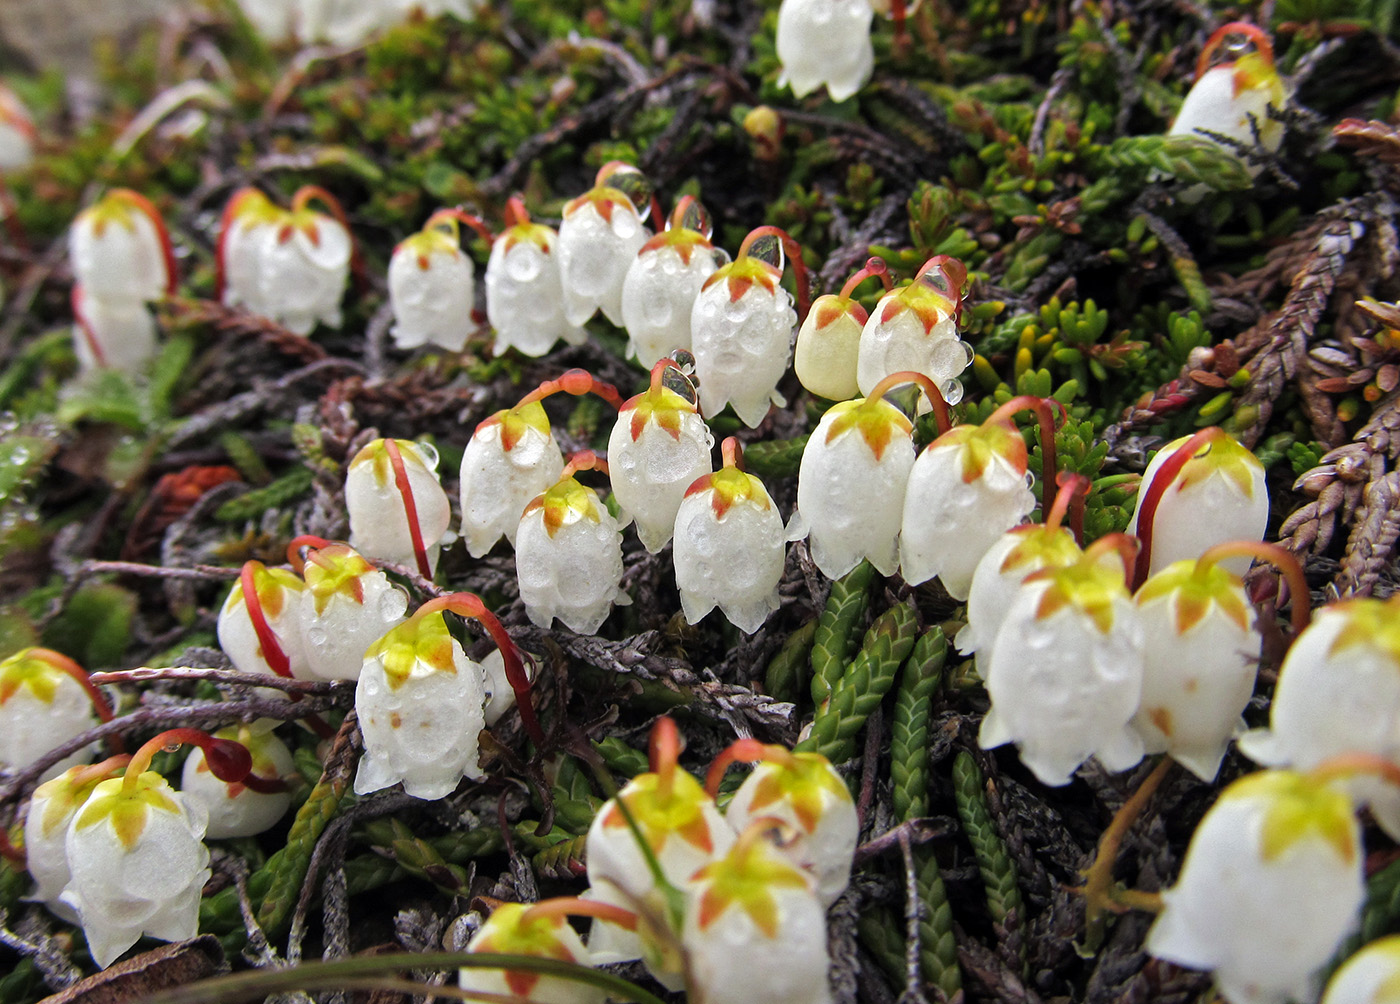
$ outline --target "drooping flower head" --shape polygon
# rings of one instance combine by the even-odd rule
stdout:
[[[545,225],[532,222],[522,200],[515,196],[507,203],[505,228],[493,243],[485,274],[488,319],[496,334],[494,350],[498,355],[513,347],[525,355],[535,357],[546,354],[560,338],[570,345],[580,345],[587,337],[584,328],[566,319],[560,274],[557,232]]]
[[[843,101],[855,94],[870,77],[875,61],[870,29],[874,11],[870,0],[783,0],[779,10],[776,37],[777,55],[782,64],[779,86],[788,85],[799,99],[825,85],[833,101]]]
[[[696,624],[717,605],[729,620],[747,634],[754,632],[780,604],[778,589],[785,560],[783,519],[761,480],[741,469],[738,442],[731,436],[721,445],[725,463],[719,471],[698,478],[687,489],[676,514],[673,565],[686,622]]]
[[[779,284],[787,252],[793,264],[801,314],[805,317],[808,308],[807,275],[800,248],[790,236],[776,227],[763,226],[748,233],[733,261],[719,267],[706,279],[691,309],[691,332],[702,411],[714,417],[729,403],[744,424],[755,428],[767,414],[770,404],[784,400],[775,388],[788,366],[798,315],[792,308],[792,298]]]
[[[437,475],[438,454],[430,444],[405,440],[377,439],[364,446],[348,464],[345,495],[350,527],[350,546],[369,556],[415,567],[421,575],[431,578],[435,569],[441,540],[450,526],[450,503]]]
[[[794,359],[794,370],[800,382],[812,394],[835,401],[847,400],[860,394],[857,377],[860,337],[870,314],[853,296],[856,287],[867,278],[879,277],[888,293],[893,288],[887,268],[882,258],[871,257],[863,268],[849,278],[839,293],[823,295],[814,301],[797,335]]]
[[[680,505],[688,487],[698,478],[710,473],[713,438],[699,413],[693,387],[673,360],[663,359],[653,365],[649,389],[622,404],[608,442],[609,475],[619,506],[635,520],[640,539],[649,552],[656,553],[671,539]]]
[[[469,953],[492,953],[530,956],[589,965],[590,953],[566,918],[568,912],[580,912],[590,906],[577,900],[560,901],[549,900],[536,904],[498,903],[466,947]],[[493,968],[462,968],[459,974],[459,985],[463,990],[501,995],[548,1004],[602,1004],[607,995],[602,989],[578,982],[531,971]],[[627,912],[614,907],[608,914],[618,918]]]
[[[629,349],[643,366],[651,367],[664,357],[678,350],[691,350],[691,314],[693,303],[705,281],[728,258],[722,249],[716,248],[710,240],[711,229],[708,215],[693,197],[685,196],[677,204],[665,230],[644,243],[627,270],[621,293],[622,322],[629,335]]]
[[[1284,133],[1284,124],[1269,113],[1283,109],[1288,99],[1287,89],[1275,66],[1273,49],[1268,35],[1252,24],[1234,21],[1217,29],[1204,47],[1198,61],[1195,81],[1170,129],[1169,135],[1200,136],[1219,145],[1221,136],[1242,145],[1246,150],[1261,144],[1268,151],[1278,150]],[[1246,162],[1251,175],[1258,175],[1263,165]]]
[[[454,352],[460,351],[476,326],[473,314],[475,299],[474,266],[460,245],[460,226],[464,223],[478,231],[489,246],[493,243],[493,235],[478,218],[456,209],[443,209],[434,213],[421,230],[400,242],[391,257],[388,273],[389,296],[396,317],[391,333],[398,349],[412,349],[429,343]]]
[[[593,392],[617,409],[623,403],[615,388],[580,369],[566,371],[557,379],[544,382],[515,405],[486,418],[477,427],[464,452],[461,469],[462,534],[473,557],[485,555],[503,535],[514,545],[523,510],[529,502],[556,482],[564,467],[562,452],[552,436],[549,419],[540,401],[560,391],[576,396]]]
[[[79,213],[70,232],[70,257],[76,283],[83,289],[85,296],[105,300],[150,302],[174,293],[177,280],[173,251],[163,218],[148,198],[130,189],[120,188],[108,192],[101,200]]]
[[[73,817],[87,800],[100,782],[120,775],[131,757],[122,754],[93,765],[71,767],[36,788],[29,802],[24,831],[25,865],[36,885],[30,898],[41,902],[71,924],[78,922],[77,911],[59,899],[71,878],[65,844],[68,829]]]
[[[299,614],[306,662],[311,674],[320,679],[357,679],[367,648],[388,630],[406,619],[407,595],[349,545],[304,536],[294,539],[288,546],[288,561],[302,574],[307,586],[301,597]],[[304,560],[300,553],[303,545],[309,548]]]
[[[956,404],[963,394],[956,378],[972,360],[972,349],[958,337],[958,325],[968,272],[962,263],[946,256],[936,256],[924,264],[911,283],[894,289],[881,299],[862,330],[858,349],[857,380],[861,392],[868,395],[883,378],[898,371],[915,371],[930,377],[949,404]]]
[[[215,738],[236,741],[248,751],[252,763],[247,777],[228,782],[215,775],[202,749],[196,747],[185,760],[181,776],[181,792],[188,803],[198,802],[207,820],[206,836],[212,840],[257,835],[271,828],[285,815],[292,801],[290,789],[284,779],[294,775],[295,769],[290,750],[272,731],[264,733],[243,724],[214,732]]]
[[[598,170],[594,187],[565,205],[558,235],[558,260],[565,318],[573,325],[584,325],[599,308],[613,325],[623,325],[622,302],[623,283],[633,262],[651,234],[643,223],[645,214],[638,209],[645,183],[636,167],[620,162],[610,162]],[[626,185],[638,196],[639,203],[621,186]]]
[[[301,628],[301,606],[305,583],[292,572],[277,568],[267,568],[259,561],[248,561],[242,568],[238,582],[234,584],[221,609],[217,624],[219,644],[236,668],[246,673],[267,673],[284,677],[311,678]]]
[[[100,691],[89,681],[87,673],[70,658],[48,648],[28,647],[0,661],[0,767],[15,770],[29,765],[49,751],[112,717],[112,708]],[[45,771],[44,778],[53,778],[69,767],[83,761],[84,753],[79,751]]]

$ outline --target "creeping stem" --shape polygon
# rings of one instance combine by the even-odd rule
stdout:
[[[1222,543],[1207,549],[1196,562],[1197,575],[1202,575],[1219,561],[1231,557],[1246,556],[1273,564],[1285,578],[1291,594],[1291,620],[1295,639],[1308,627],[1311,614],[1309,593],[1303,568],[1293,554],[1279,545],[1256,541],[1241,540]]]
[[[940,436],[952,428],[951,412],[940,390],[930,377],[925,374],[914,371],[899,371],[888,375],[880,380],[865,399],[868,403],[878,401],[893,388],[908,383],[915,383],[922,389],[933,410]]]
[[[1130,585],[1134,590],[1146,580],[1150,572],[1155,516],[1163,497],[1188,462],[1200,454],[1208,453],[1213,444],[1227,434],[1219,427],[1209,427],[1196,433],[1174,451],[1157,472],[1148,486],[1138,508],[1137,533],[1141,546]]]

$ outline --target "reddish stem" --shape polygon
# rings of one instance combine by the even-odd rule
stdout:
[[[936,255],[926,261],[916,274],[914,282],[918,282],[930,271],[937,269],[947,281],[949,297],[954,307],[954,320],[960,324],[961,319],[964,294],[968,274],[966,266],[958,259],[948,255]]]
[[[110,192],[108,197],[113,197],[133,205],[148,217],[157,231],[167,272],[166,281],[166,294],[173,297],[177,288],[177,277],[176,262],[170,237],[162,216],[154,204],[145,196],[138,192],[128,188],[119,188]]]
[[[1083,562],[1094,563],[1103,555],[1111,551],[1117,552],[1122,562],[1125,580],[1134,566],[1134,560],[1137,556],[1139,544],[1137,539],[1125,533],[1110,533],[1098,539],[1084,551]]]
[[[351,245],[351,270],[357,277],[357,282],[363,278],[364,263],[360,248],[351,229],[348,216],[339,200],[326,189],[317,185],[304,185],[294,193],[291,202],[292,212],[303,210],[312,200],[320,201],[345,230]]]
[[[1014,428],[1013,416],[1023,410],[1033,411],[1037,419],[1042,456],[1041,489],[1041,504],[1042,512],[1046,511],[1050,500],[1051,485],[1058,483],[1057,450],[1055,440],[1056,425],[1050,399],[1018,394],[993,412],[986,422],[1003,421]],[[1082,525],[1076,536],[1082,541]]]
[[[482,600],[473,593],[458,592],[428,600],[414,615],[415,619],[440,611],[449,610],[464,618],[479,620],[502,654],[504,671],[515,695],[523,725],[531,738],[540,748],[545,745],[545,737],[531,700],[531,683],[525,671],[519,650],[501,623],[485,606]]]
[[[658,794],[663,802],[669,798],[672,789],[681,747],[679,732],[673,720],[666,715],[657,720],[649,738],[649,763],[652,772],[658,776]]]
[[[1197,561],[1197,572],[1205,572],[1221,560],[1237,556],[1246,556],[1271,563],[1276,567],[1286,580],[1291,594],[1291,620],[1295,639],[1308,627],[1311,615],[1309,593],[1304,571],[1296,556],[1286,549],[1276,544],[1257,541],[1242,540],[1221,543],[1207,549]]]
[[[736,437],[731,436],[722,441],[721,451],[723,467],[744,470],[744,463],[742,446]]]
[[[1135,570],[1130,585],[1135,591],[1148,577],[1150,572],[1155,518],[1162,498],[1185,466],[1203,446],[1208,454],[1210,445],[1226,435],[1218,426],[1199,430],[1172,453],[1155,474],[1139,504],[1136,533],[1141,545]]]
[[[88,673],[75,661],[62,653],[46,648],[34,648],[29,653],[30,658],[38,658],[69,676],[82,687],[101,722],[110,722],[115,715],[107,698],[91,680]],[[108,742],[114,753],[122,753],[123,746],[120,736],[114,734]]]
[[[18,216],[18,204],[5,182],[0,174],[0,212],[4,213],[5,223],[11,240],[17,250],[26,251],[30,248],[27,235]]]
[[[8,861],[19,871],[25,870],[27,866],[27,856],[24,850],[15,846],[9,839],[6,829],[0,826],[0,857]]]
[[[319,536],[308,534],[304,534],[296,537],[289,542],[286,553],[288,562],[298,574],[303,574],[305,561],[301,553],[303,548],[321,549],[330,546],[331,542]]]
[[[638,918],[635,913],[619,906],[595,900],[587,900],[576,897],[558,897],[537,902],[526,909],[520,918],[523,924],[542,918],[555,918],[573,916],[587,916],[615,924],[629,931],[636,931]]]
[[[1345,778],[1360,774],[1370,774],[1400,788],[1400,766],[1377,754],[1358,752],[1351,752],[1336,755],[1328,758],[1307,772],[1308,776],[1321,781]]]
[[[753,738],[742,738],[734,741],[713,760],[706,774],[705,789],[712,799],[718,795],[723,777],[729,767],[736,762],[751,762],[765,759],[766,746]]]
[[[125,770],[131,759],[129,754],[121,753],[94,764],[77,768],[69,777],[68,783],[71,789],[76,790],[91,784],[114,777]]]
[[[503,220],[506,226],[511,227],[531,223],[531,217],[521,196],[516,194],[508,199],[503,214]]]
[[[605,187],[608,177],[622,169],[630,173],[640,173],[636,166],[627,162],[619,160],[612,160],[601,166],[595,174],[595,187]]]
[[[684,228],[684,222],[686,214],[692,206],[696,205],[698,201],[692,195],[684,195],[677,201],[667,222],[667,229],[679,229]]]
[[[1271,40],[1268,35],[1256,26],[1245,22],[1232,22],[1224,25],[1213,33],[1202,50],[1197,62],[1195,80],[1199,80],[1210,68],[1211,61],[1228,36],[1232,34],[1242,34],[1251,40],[1270,68],[1274,65],[1274,53]]]
[[[201,749],[212,774],[224,783],[241,783],[247,780],[252,764],[251,756],[244,745],[233,740],[216,738],[199,730],[188,728],[178,728],[163,732],[143,744],[132,757],[126,768],[123,780],[123,793],[132,795],[138,778],[149,769],[152,758],[157,752],[186,744],[195,745]]]
[[[387,437],[384,442],[393,472],[396,486],[401,498],[408,524],[415,560],[420,574],[431,581],[432,573],[418,518],[417,509],[408,475],[401,452],[395,440]]]
[[[1051,507],[1044,517],[1044,524],[1047,529],[1055,530],[1059,527],[1072,506],[1078,501],[1080,527],[1078,539],[1082,544],[1082,499],[1089,492],[1090,484],[1089,478],[1076,473],[1062,472],[1057,478],[1058,489]]]
[[[754,229],[745,237],[739,249],[738,256],[744,256],[757,238],[764,236],[773,236],[779,238],[793,269],[797,297],[799,325],[805,320],[811,304],[811,294],[808,269],[803,259],[801,245],[784,230],[775,226],[765,225]]]
[[[240,572],[240,585],[245,606],[259,643],[259,647],[265,661],[274,674],[283,677],[291,677],[290,661],[277,636],[268,623],[256,586],[256,573],[265,570],[265,566],[259,561],[252,560],[244,563]]]
[[[337,729],[333,727],[319,714],[311,713],[299,720],[322,740],[333,739],[337,733]],[[291,701],[301,701],[301,694],[290,694]]]
[[[950,410],[941,392],[931,378],[925,374],[914,371],[899,371],[888,375],[880,380],[865,399],[867,401],[878,401],[894,387],[908,383],[915,383],[923,390],[932,407],[940,436],[952,429],[952,420]]]
[[[599,457],[592,450],[584,450],[571,455],[559,478],[559,483],[571,478],[578,472],[592,470],[611,476],[607,462]]]
[[[840,297],[844,299],[850,299],[857,286],[867,278],[878,277],[882,282],[885,292],[890,292],[893,288],[893,283],[889,273],[887,264],[881,257],[873,256],[866,261],[864,267],[855,273],[845,282],[840,291]]]
[[[70,293],[70,302],[74,315],[75,322],[97,365],[104,368],[108,365],[106,357],[94,330],[84,313],[84,305],[85,295],[80,285],[74,283]]]
[[[489,248],[493,243],[496,237],[488,226],[479,218],[456,207],[441,209],[433,213],[424,225],[424,229],[433,228],[438,222],[453,221],[467,225],[483,239]],[[458,236],[455,225],[453,237]]]
[[[525,406],[560,392],[564,392],[578,397],[590,392],[601,398],[619,411],[624,402],[615,387],[598,379],[583,369],[575,368],[567,371],[556,379],[543,382],[535,389],[521,399],[511,410],[516,411]]]

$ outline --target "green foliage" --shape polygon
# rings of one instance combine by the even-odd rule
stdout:
[[[846,671],[857,636],[856,628],[867,607],[869,590],[876,570],[865,560],[840,579],[833,582],[826,605],[817,623],[811,645],[811,696],[816,706],[821,709]]]
[[[964,831],[973,848],[984,887],[989,915],[996,924],[1004,926],[1013,913],[1018,920],[1024,920],[1024,904],[1019,890],[1017,869],[996,829],[986,802],[981,771],[970,753],[962,751],[955,758],[953,768],[954,789],[958,813]]]
[[[902,670],[891,728],[891,773],[893,806],[896,817],[902,821],[927,815],[929,802],[927,769],[930,721],[933,708],[933,697],[941,682],[948,644],[941,628],[933,627],[921,635]]]
[[[1159,171],[1185,183],[1204,185],[1216,191],[1227,192],[1248,189],[1253,184],[1247,168],[1234,153],[1203,137],[1155,135],[1122,137],[1104,149],[1099,159],[1100,170],[1121,176],[1125,172]]]
[[[68,655],[89,671],[120,666],[130,640],[132,619],[137,607],[137,597],[127,589],[111,583],[92,582],[81,587],[43,631],[43,644]]]
[[[796,701],[801,691],[818,621],[812,620],[790,633],[779,650],[770,661],[765,674],[765,693],[778,699]]]
[[[258,518],[262,513],[271,509],[284,510],[310,491],[314,477],[311,471],[304,467],[298,467],[261,488],[252,490],[223,503],[215,510],[214,518],[220,522],[239,523]]]

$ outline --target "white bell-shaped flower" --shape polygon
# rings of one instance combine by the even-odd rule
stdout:
[[[1133,596],[1144,637],[1144,676],[1139,709],[1133,720],[1148,753],[1165,752],[1207,783],[1213,782],[1231,737],[1243,729],[1242,713],[1253,692],[1262,640],[1254,626],[1251,608],[1241,580],[1217,564],[1178,561],[1148,580]]]
[[[1235,22],[1222,26],[1210,37],[1199,58],[1195,80],[1167,135],[1199,136],[1220,145],[1220,136],[1241,143],[1246,150],[1261,145],[1270,152],[1277,151],[1284,135],[1284,123],[1270,115],[1270,111],[1280,112],[1288,101],[1287,89],[1275,67],[1272,45],[1267,35],[1253,24]],[[1258,175],[1263,165],[1245,162],[1250,174]],[[1230,58],[1223,62],[1214,62],[1221,53]]]
[[[479,423],[464,452],[461,468],[462,535],[473,558],[486,554],[504,534],[513,547],[523,511],[528,504],[558,480],[564,468],[563,454],[552,436],[549,419],[540,401],[560,391],[576,396],[591,392],[618,409],[623,404],[615,388],[576,368],[544,382],[514,405]]]
[[[535,357],[545,355],[560,338],[570,345],[582,344],[588,336],[583,328],[566,319],[560,273],[557,233],[549,227],[531,222],[520,199],[511,199],[506,216],[508,226],[493,243],[485,274],[487,317],[496,334],[494,350],[498,355],[513,347],[525,355]]]
[[[734,626],[747,633],[755,632],[780,604],[778,589],[785,562],[785,533],[780,514],[760,479],[737,467],[737,441],[731,437],[723,443],[724,465],[719,472],[698,479],[687,490],[676,515],[673,562],[684,615],[689,624],[696,624],[717,605]]]
[[[1144,474],[1128,532],[1143,541],[1138,570],[1140,580],[1157,573],[1175,561],[1194,560],[1215,544],[1239,540],[1263,540],[1268,518],[1269,502],[1263,466],[1249,450],[1219,428],[1213,427],[1169,443],[1156,454]],[[1226,559],[1225,567],[1241,577],[1249,569],[1249,556]]]
[[[825,85],[832,100],[843,101],[857,93],[870,78],[874,64],[871,24],[874,12],[870,0],[782,0],[779,10],[776,34],[776,49],[783,68],[777,83],[790,86],[795,96],[801,98]]]
[[[972,360],[972,349],[958,337],[958,321],[967,272],[961,262],[939,255],[925,264],[910,284],[895,289],[880,300],[862,330],[858,349],[857,380],[861,393],[869,395],[880,380],[898,371],[921,372],[933,381],[950,405],[961,399],[961,387],[955,379]]]
[[[96,726],[100,714],[105,719],[111,717],[110,708],[100,693],[87,679],[87,673],[72,660],[52,649],[29,647],[0,661],[0,768],[14,770],[28,766],[49,751]],[[43,776],[45,780],[56,777],[71,766],[87,761],[86,751],[79,751],[48,769]]]
[[[37,134],[30,114],[18,97],[4,84],[0,82],[0,173],[17,171],[27,167],[32,160]]]
[[[1104,537],[1072,564],[1047,568],[1030,576],[1019,589],[1003,621],[984,679],[992,703],[979,731],[979,745],[987,749],[1015,741],[1023,763],[1046,785],[1067,785],[1072,773],[1092,755],[1109,771],[1124,771],[1142,759],[1143,741],[1129,724],[1139,704],[1144,664],[1142,632],[1125,583],[1125,565],[1100,561],[1105,548],[1118,542]]]
[[[761,226],[746,237],[735,260],[721,266],[705,281],[693,305],[691,315],[692,348],[702,410],[713,418],[729,404],[746,425],[757,428],[772,404],[785,402],[775,388],[787,369],[797,322],[790,295],[779,285],[784,257],[776,228]],[[793,258],[800,290],[805,288],[806,276],[799,249]],[[758,240],[763,240],[760,253],[752,253]],[[791,241],[784,233],[780,240]]]
[[[272,309],[264,300],[260,281],[264,245],[275,238],[275,233],[286,214],[259,189],[247,187],[237,190],[225,205],[222,216],[216,256],[219,293],[222,304],[229,308],[241,306],[256,315],[272,317]]]
[[[1320,1004],[1386,1004],[1395,999],[1396,989],[1400,984],[1400,935],[1392,935],[1374,940],[1347,959],[1328,982]]]
[[[71,878],[66,852],[67,831],[73,818],[101,781],[120,774],[129,757],[119,756],[92,766],[74,766],[38,786],[30,799],[24,829],[25,865],[36,887],[28,899],[44,902],[49,909],[70,923],[79,923],[78,912],[59,898]]]
[[[1023,522],[1036,504],[1028,483],[1026,445],[1020,433],[1009,420],[988,420],[981,425],[960,425],[941,435],[919,455],[910,473],[904,501],[900,541],[900,574],[913,586],[937,576],[953,599],[968,600],[978,563],[1005,533]]]
[[[92,296],[79,284],[72,287],[71,302],[74,316],[73,337],[74,350],[81,368],[85,371],[109,367],[129,374],[138,372],[157,354],[156,323],[153,313],[143,300],[128,298],[99,298]]]
[[[395,4],[387,0],[302,0],[299,6],[299,38],[304,42],[326,42],[334,46],[345,48],[361,45],[377,32],[396,23],[399,19]]]
[[[277,568],[266,568],[261,562],[249,561],[243,567],[239,581],[234,584],[221,609],[217,623],[217,634],[220,646],[237,669],[246,673],[264,673],[301,679],[313,679],[307,659],[301,626],[301,612],[305,583],[292,572]]]
[[[582,326],[600,309],[610,322],[618,326],[623,325],[622,304],[623,283],[638,253],[651,235],[631,197],[613,184],[620,175],[638,173],[629,165],[613,162],[599,169],[594,188],[569,202],[564,209],[558,235],[558,261],[565,316],[570,324]]]
[[[1146,948],[1152,956],[1192,968],[1211,970],[1222,995],[1232,1004],[1282,1004],[1289,1000],[1315,1000],[1318,972],[1353,927],[1365,897],[1364,864],[1359,833],[1350,801],[1342,792],[1320,780],[1290,771],[1272,770],[1246,776],[1225,789],[1195,829],[1177,884],[1163,893],[1163,908],[1147,937]]]
[[[812,394],[835,401],[850,400],[860,393],[857,377],[860,337],[869,316],[864,307],[852,297],[856,288],[866,278],[879,277],[888,293],[892,287],[883,258],[871,257],[865,266],[848,279],[839,293],[820,296],[812,305],[797,335],[794,359],[794,370],[800,382]]]
[[[407,596],[382,573],[349,546],[313,538],[296,538],[289,547],[289,559],[300,568],[307,587],[301,596],[299,613],[306,663],[315,678],[357,680],[366,650],[386,632],[406,619]],[[304,563],[296,552],[301,543],[312,544]]]
[[[145,744],[132,758],[123,777],[101,781],[75,815],[66,834],[65,850],[71,877],[61,899],[79,913],[91,955],[105,969],[144,934],[166,941],[185,941],[197,935],[199,906],[203,888],[210,875],[209,853],[202,841],[206,825],[202,806],[172,788],[162,776],[148,769],[151,757],[170,742],[199,742],[222,776],[231,778],[248,773],[249,757],[242,747],[185,728],[163,733]]]
[[[430,343],[456,353],[461,350],[476,326],[472,316],[475,302],[475,275],[472,261],[460,247],[460,222],[485,229],[478,219],[456,210],[440,210],[430,217],[422,230],[399,243],[391,257],[388,272],[388,287],[395,318],[391,333],[398,348],[407,350]],[[492,241],[488,230],[484,235],[489,246]]]
[[[590,965],[590,955],[564,913],[550,909],[551,901],[538,904],[499,903],[469,941],[466,951],[533,956]],[[607,996],[602,989],[575,981],[524,970],[489,968],[461,968],[458,986],[466,991],[532,1001],[541,1004],[602,1004]]]
[[[429,444],[403,440],[377,439],[364,446],[350,462],[346,478],[345,500],[349,518],[351,547],[368,556],[415,567],[421,575],[431,578],[436,567],[442,537],[447,533],[451,519],[450,502],[437,476],[438,452]]]
[[[74,221],[70,234],[70,258],[75,280],[88,297],[104,300],[154,301],[174,292],[176,273],[170,239],[158,210],[146,197],[132,190],[123,188],[110,191],[98,202],[82,211]]]
[[[619,505],[636,523],[639,537],[649,552],[656,553],[671,539],[682,500],[691,484],[712,471],[711,450],[714,438],[699,414],[692,394],[684,394],[664,384],[665,371],[676,367],[669,359],[654,364],[649,389],[626,402],[621,408],[607,444],[610,478]],[[681,376],[676,384],[688,391],[688,385]]]
[[[768,824],[760,820],[727,851],[700,869],[687,885],[687,907],[681,935],[690,977],[690,999],[708,1004],[827,1004],[831,1001],[825,908],[810,876],[785,858],[761,833]]]
[[[858,839],[859,823],[856,807],[845,783],[824,755],[809,752],[793,753],[780,746],[766,746],[747,739],[737,741],[713,763],[707,781],[711,791],[718,789],[719,776],[730,761],[761,759],[731,799],[724,815],[738,834],[763,819],[779,822],[790,829],[776,844],[779,854],[812,876],[816,892],[824,908],[831,906],[847,887]]]
[[[812,558],[823,574],[834,580],[844,575],[866,558],[883,575],[893,574],[899,564],[898,543],[908,477],[915,462],[911,420],[881,395],[896,384],[916,380],[929,381],[917,373],[900,373],[879,384],[868,398],[839,403],[828,410],[806,443],[799,470],[797,508],[789,528],[789,540],[808,536]]]
[[[621,297],[622,322],[629,335],[629,350],[644,367],[651,368],[661,359],[676,351],[692,349],[691,314],[694,302],[704,283],[728,257],[711,243],[708,219],[693,197],[685,196],[676,206],[667,229],[645,243],[630,264],[623,282]]]
[[[590,466],[606,471],[607,467],[588,454],[570,461],[556,484],[530,502],[520,520],[515,543],[518,589],[531,622],[548,629],[555,617],[578,634],[595,634],[616,603],[631,603],[621,586],[623,570],[621,527],[592,489],[577,482],[572,473]]]
[[[1249,731],[1239,741],[1240,750],[1252,760],[1265,765],[1308,770],[1341,753],[1366,752],[1400,765],[1400,735],[1395,726],[1400,713],[1400,596],[1384,601],[1363,597],[1320,607],[1308,628],[1294,640],[1280,670],[1271,705],[1269,728]],[[1400,793],[1396,787],[1363,775],[1344,781],[1354,797],[1369,805],[1376,820],[1391,837],[1400,839]]]
[[[246,725],[227,728],[214,733],[215,737],[237,741],[247,749],[251,758],[251,777],[229,783],[216,777],[210,769],[203,750],[195,748],[184,762],[181,778],[181,792],[187,803],[199,803],[207,819],[206,838],[220,839],[258,835],[271,828],[284,816],[291,805],[292,796],[283,779],[295,775],[295,768],[289,748],[273,732],[260,732]]]

